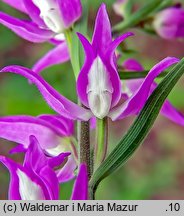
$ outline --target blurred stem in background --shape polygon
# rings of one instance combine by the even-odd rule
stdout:
[[[132,14],[126,14],[123,21],[117,24],[113,27],[113,31],[117,32],[120,31],[124,31],[128,28],[134,27],[145,20],[147,20],[150,16],[151,13],[164,8],[170,5],[171,5],[171,0],[166,0],[162,1],[158,0],[150,0],[152,1],[147,1],[147,3],[142,7],[134,13]],[[127,4],[132,4],[132,1],[128,1]]]

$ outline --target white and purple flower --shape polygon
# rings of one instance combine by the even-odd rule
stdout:
[[[67,46],[64,40],[64,36],[63,32],[68,28],[72,26],[80,17],[82,13],[82,6],[80,0],[44,0],[46,1],[38,0],[2,0],[7,4],[17,9],[30,17],[30,19],[26,20],[16,18],[9,15],[1,11],[0,14],[0,23],[4,25],[10,29],[14,32],[19,36],[31,42],[38,43],[47,42],[51,42],[57,46],[53,49],[43,57],[33,66],[33,70],[38,73],[44,69],[52,65],[62,63],[68,61],[70,58]]]
[[[77,156],[75,147],[73,143],[74,127],[74,122],[68,119],[61,117],[53,115],[42,115],[37,117],[29,116],[12,116],[0,117],[0,137],[19,144],[15,148],[10,151],[10,153],[13,153],[25,151],[29,148],[30,141],[29,140],[29,136],[32,135],[36,137],[41,148],[47,156],[51,157],[55,157],[64,152],[73,152],[68,158],[62,169],[57,169],[56,172],[59,182],[65,182],[70,180],[75,177],[74,172],[77,166],[76,159]]]
[[[9,200],[59,200],[59,182],[56,174],[54,168],[58,166],[63,163],[65,159],[71,154],[69,153],[62,153],[55,157],[50,158],[46,157],[39,144],[37,140],[34,136],[30,136],[30,143],[28,148],[26,151],[23,165],[21,165],[8,158],[4,156],[0,156],[0,160],[8,169],[10,173]],[[87,172],[85,164],[81,164],[74,188],[73,189],[72,199],[87,199]],[[78,193],[80,189],[81,193]]]

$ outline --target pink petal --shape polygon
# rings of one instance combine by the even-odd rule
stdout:
[[[141,110],[145,103],[149,95],[150,91],[150,89],[154,81],[154,80],[159,74],[170,66],[178,62],[180,60],[175,58],[169,57],[168,57],[166,58],[157,64],[151,69],[149,73],[144,80],[144,81],[137,91],[124,103],[118,107],[114,108],[111,112],[109,116],[110,118],[111,116],[112,120],[121,119],[132,114],[136,114]]]
[[[184,126],[184,115],[178,111],[177,110],[168,100],[166,100],[163,105],[161,110],[161,114],[163,115],[172,121],[182,126]]]
[[[50,158],[46,157],[46,156],[40,147],[40,146],[37,140],[34,136],[30,136],[30,144],[25,156],[24,165],[24,167],[28,170],[33,170],[42,180],[46,187],[49,194],[50,199],[51,199],[55,200],[59,198],[59,184],[58,179],[54,170],[55,167],[60,165],[65,161],[63,160],[71,154],[69,153],[63,153],[59,155],[56,157]]]
[[[40,115],[38,118],[43,120],[52,125],[54,125],[54,127],[56,127],[60,134],[60,136],[70,136],[74,134],[74,121],[70,119],[66,118],[62,117],[64,116],[54,115],[50,115],[42,114],[44,115]]]
[[[24,13],[27,13],[27,11],[24,4],[24,0],[1,0],[4,2],[12,7],[13,7],[18,10]]]
[[[44,42],[48,40],[53,37],[53,32],[39,28],[36,24],[30,21],[21,20],[13,17],[9,15],[2,12],[0,12],[0,23],[2,24],[13,31],[14,32],[19,36],[26,40],[31,41],[29,42],[39,43]]]
[[[93,49],[91,45],[85,37],[79,33],[78,32],[78,36],[83,46],[85,53],[85,61],[84,65],[81,70],[78,77],[77,82],[77,92],[83,105],[86,105],[84,106],[89,107],[88,102],[87,94],[88,78],[88,74],[92,65],[93,62],[95,58],[95,55]]]
[[[119,45],[121,43],[127,38],[134,35],[134,34],[130,32],[126,32],[128,33],[125,33],[122,35],[118,37],[113,41],[111,43],[109,46],[106,51],[106,58],[108,59],[110,58],[112,62],[114,55],[116,49]]]
[[[10,159],[9,159],[4,156],[0,156],[0,162],[2,162],[8,169],[10,173],[10,178],[9,193],[8,198],[11,200],[21,200],[21,197],[18,189],[19,187],[19,180],[18,176],[16,172],[17,168],[16,164]]]
[[[165,116],[165,117],[178,124],[183,126],[184,124],[184,118],[183,114],[178,111],[177,110],[169,101],[170,100],[165,100],[161,110],[161,114]],[[134,59],[127,59],[123,64],[123,68],[124,66],[125,70],[135,71],[143,71],[144,69],[140,63]],[[132,80],[127,80],[125,82],[124,80],[125,84],[131,92],[132,94],[136,92],[139,87],[141,86],[144,81],[144,79],[136,79]],[[153,82],[150,89],[149,95],[151,95],[151,94],[157,86],[157,83]]]
[[[73,157],[71,155],[70,157],[69,155],[68,160],[62,169],[56,171],[57,177],[60,183],[63,183],[71,180],[75,177],[74,173],[75,169],[76,171],[77,165]]]
[[[100,9],[98,11],[95,23],[95,27],[92,41],[92,45],[94,48],[94,50],[98,50],[98,52],[102,55],[104,55],[107,47],[108,47],[112,40],[111,30],[111,26],[109,18],[107,13],[105,4],[102,4],[100,7]]]
[[[87,200],[88,198],[88,183],[87,168],[85,164],[81,164],[79,168],[79,172],[73,188],[73,190],[71,198],[73,200]]]
[[[57,127],[48,122],[38,118],[29,116],[10,116],[8,117],[1,117],[0,120],[0,137],[20,144],[24,145],[24,148],[27,148],[29,145],[29,136],[32,135],[36,136],[43,150],[44,149],[53,148],[57,146],[60,142],[60,138],[61,134]]]
[[[24,2],[24,4],[28,14],[33,21],[39,26],[45,28],[46,28],[46,26],[44,22],[40,17],[40,11],[38,7],[34,4],[32,0],[23,0]]]
[[[44,79],[34,72],[26,68],[19,66],[8,66],[4,68],[0,71],[1,72],[8,72],[18,74],[24,76],[37,86],[39,90],[43,97],[50,106],[50,107],[61,115],[67,118],[74,119],[78,119],[86,121],[90,119],[91,115],[91,112],[77,105],[58,93],[55,89],[48,84]]]
[[[66,42],[64,42],[59,45],[58,45],[48,52],[33,66],[32,70],[37,73],[39,73],[45,69],[53,65],[60,64],[61,64],[65,62],[69,61],[70,57],[68,50],[68,48]]]
[[[22,166],[16,163],[10,159],[2,156],[0,156],[0,160],[8,169],[10,173],[10,178],[9,195],[9,199],[12,200],[20,200],[22,199],[20,193],[20,180],[18,174],[18,170],[20,171],[32,181],[32,183],[37,185],[40,189],[40,193],[41,191],[43,195],[44,193],[44,197],[41,198],[44,199],[50,199],[49,196],[49,195],[42,181],[32,170],[28,170],[26,169]],[[35,195],[38,196],[42,196],[41,194]],[[29,188],[25,186],[26,189],[29,190]],[[26,191],[25,192],[26,194]]]
[[[82,5],[80,0],[55,0],[57,1],[59,6],[62,19],[66,28],[70,27],[70,26],[80,18],[82,14]]]

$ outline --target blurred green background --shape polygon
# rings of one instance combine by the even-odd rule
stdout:
[[[120,169],[112,175],[104,180],[99,187],[96,198],[99,199],[184,199],[184,144],[183,127],[177,125],[168,120],[163,117],[159,116],[151,132],[143,144],[130,160]],[[45,113],[54,113],[46,104],[35,87],[28,84],[27,80],[17,75],[11,74],[0,74],[0,116],[11,115],[21,115],[26,114],[33,115],[37,115]],[[124,54],[123,58],[133,57],[139,59],[146,69],[150,69],[155,63],[167,56],[175,56],[181,58],[184,54],[184,41],[167,41],[153,35],[149,35],[137,29],[131,29],[136,35],[127,41],[127,48],[136,52]],[[53,46],[49,44],[33,44],[21,39],[8,29],[0,24],[0,35],[1,39],[0,48],[0,67],[12,64],[18,64],[31,68],[34,63]],[[42,74],[45,79],[60,92],[68,98],[76,102],[77,99],[75,89],[75,82],[70,63],[54,66],[45,70]],[[110,122],[110,142],[109,151],[112,149],[127,130],[134,118],[134,116],[114,123]],[[183,97],[184,85],[184,78],[182,78],[170,95],[169,98],[172,102],[180,111],[184,113],[184,102]],[[6,168],[0,164],[0,199],[7,199],[9,179],[9,174]],[[69,199],[72,189],[73,181],[61,185],[61,199]],[[90,10],[89,25],[92,30],[97,7],[100,5],[101,1],[97,0],[93,0]],[[0,155],[7,155],[9,150],[16,144],[0,139]],[[22,14],[0,2],[0,10],[8,13],[15,17],[25,18]],[[115,1],[109,0],[104,2],[108,4],[108,10],[112,24],[122,19],[114,14],[112,9],[112,5]],[[12,155],[11,157],[18,161],[22,161],[22,155]],[[136,5],[146,2],[138,0]]]

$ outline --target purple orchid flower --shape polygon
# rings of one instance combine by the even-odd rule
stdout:
[[[74,122],[68,119],[61,117],[53,115],[42,115],[37,117],[27,116],[16,116],[0,117],[0,137],[20,144],[10,151],[10,153],[20,152],[25,151],[29,148],[30,143],[29,138],[30,135],[34,135],[37,139],[41,148],[45,153],[45,154],[53,157],[57,156],[61,153],[66,152],[72,152],[73,154],[69,156],[67,161],[63,168],[56,170],[57,177],[60,183],[68,181],[75,177],[74,172],[76,168],[77,164],[76,165],[75,157],[77,157],[75,147],[73,144]]]
[[[11,179],[9,191],[9,199],[18,200],[37,200],[44,199],[42,200],[55,199],[59,199],[59,183],[53,167],[59,166],[70,153],[63,153],[56,157],[51,158],[47,158],[39,146],[39,144],[35,137],[31,135],[30,140],[30,144],[28,149],[26,152],[23,166],[18,164],[7,158],[3,156],[0,157],[0,161],[9,169],[11,175]]]
[[[0,23],[1,23],[9,28],[21,37],[32,42],[36,42],[38,43],[47,41],[51,39],[59,37],[59,34],[63,33],[65,29],[69,28],[75,22],[79,19],[82,13],[82,6],[80,0],[47,0],[43,1],[39,0],[13,0],[15,1],[7,0],[3,0],[4,2],[28,15],[32,20],[20,20],[2,12],[0,14]]]
[[[161,110],[161,114],[169,119],[174,122],[180,125],[184,126],[184,115],[183,117],[182,113],[178,112],[169,101],[170,100],[165,100]],[[127,80],[123,81],[123,85],[125,86],[125,92],[123,92],[127,95],[127,99],[129,97],[137,91],[140,87],[144,81],[144,79],[135,79],[131,80]],[[126,71],[143,71],[144,69],[143,67],[137,60],[133,59],[126,59],[128,60],[124,61],[123,66]],[[157,87],[157,83],[155,82],[153,82],[150,89],[149,94],[150,96],[156,87]]]
[[[116,63],[115,49],[124,39],[132,35],[132,33],[126,33],[112,41],[111,28],[105,5],[103,3],[98,11],[92,42],[91,44],[83,35],[79,34],[78,35],[85,50],[86,58],[84,65],[79,74],[77,82],[77,89],[78,95],[82,103],[86,107],[80,107],[61,95],[46,82],[43,78],[26,68],[19,66],[8,66],[2,69],[0,72],[9,72],[19,74],[25,77],[37,86],[47,103],[58,113],[62,116],[72,119],[76,119],[86,121],[94,116],[101,119],[107,116],[113,120],[120,119],[133,114],[137,114],[143,107],[149,95],[151,86],[157,76],[168,67],[178,62],[180,60],[172,57],[166,58],[153,67],[138,90],[124,103],[121,103],[121,100],[124,95],[121,90],[121,81],[118,74]]]
[[[165,9],[158,13],[155,17],[153,24],[153,26],[160,37],[164,38],[165,39],[170,39],[183,38],[184,36],[184,10],[183,8],[171,7],[166,9]]]
[[[44,69],[52,65],[62,63],[68,61],[70,57],[66,43],[63,41],[64,37],[63,33],[65,29],[69,28],[71,25],[79,19],[82,13],[82,6],[80,0],[47,0],[43,1],[37,0],[3,0],[4,2],[26,14],[32,19],[30,20],[22,20],[13,17],[5,13],[0,12],[0,23],[4,25],[21,37],[27,40],[35,43],[39,43],[49,41],[53,42],[57,46],[47,54],[39,61],[34,65],[33,70],[38,73]]]
[[[30,143],[25,155],[24,161],[23,165],[18,164],[10,159],[3,156],[0,157],[0,161],[8,168],[11,176],[9,191],[9,199],[12,200],[55,200],[59,199],[59,182],[54,169],[56,167],[63,163],[66,157],[68,157],[70,153],[63,153],[55,157],[51,158],[47,158],[40,147],[38,142],[34,136],[30,136]],[[81,165],[74,189],[73,196],[79,199],[83,199],[87,197],[87,186],[86,177],[87,175],[85,166]],[[83,187],[81,189],[81,194],[78,193],[79,187]]]

